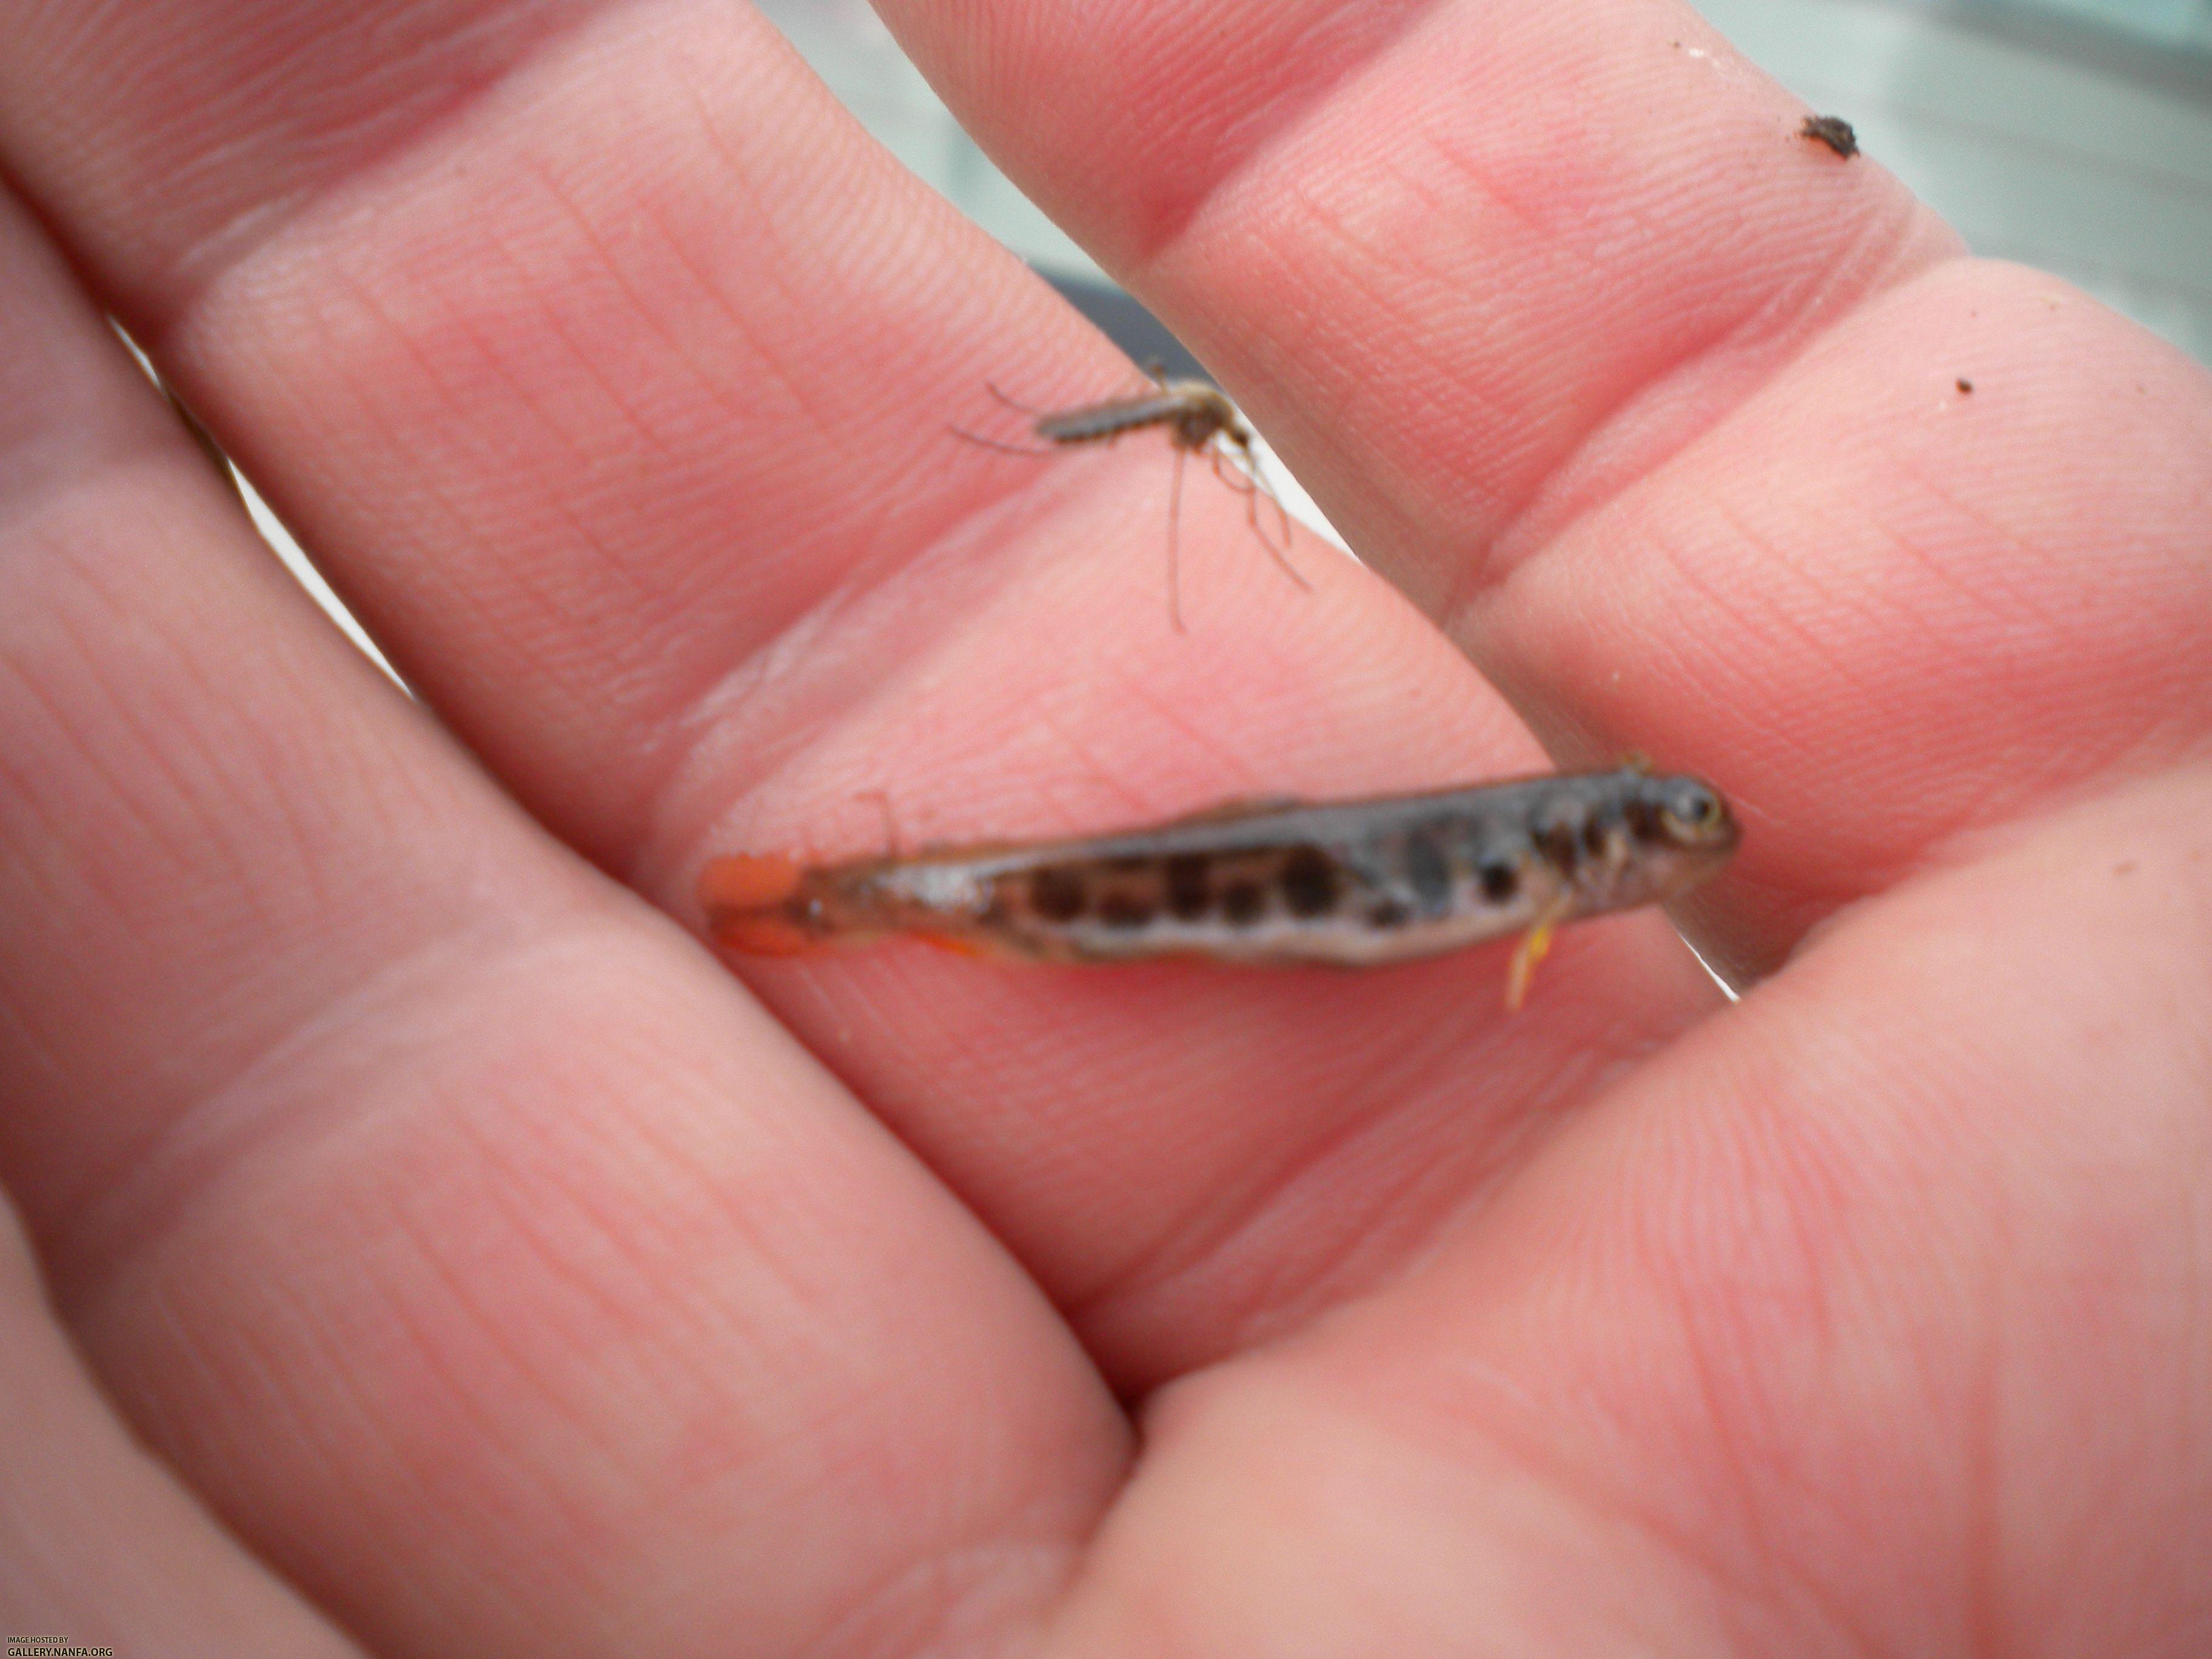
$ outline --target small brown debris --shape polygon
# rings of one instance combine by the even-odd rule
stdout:
[[[1800,130],[1800,136],[1823,143],[1847,161],[1860,152],[1855,131],[1851,124],[1839,117],[1828,115],[1808,116]]]
[[[1972,380],[1961,376],[1955,380],[1956,388],[1960,394],[1970,395],[1975,391]]]

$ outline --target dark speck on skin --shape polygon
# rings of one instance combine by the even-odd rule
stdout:
[[[1974,390],[1972,380],[1961,377],[1955,381],[1957,390],[1962,394],[1971,395]]]
[[[1854,127],[1842,118],[1830,115],[1808,116],[1800,130],[1800,136],[1823,143],[1840,157],[1848,160],[1860,153]]]

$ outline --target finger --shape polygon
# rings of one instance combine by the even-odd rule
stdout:
[[[0,1168],[21,1197],[69,1326],[123,1413],[241,1540],[380,1653],[599,1651],[619,1629],[672,1653],[881,1650],[936,1630],[984,1647],[1048,1598],[1119,1470],[1124,1425],[1059,1322],[982,1231],[687,939],[538,834],[311,610],[19,214],[0,221],[0,408],[9,411],[0,465]]]
[[[944,545],[971,515],[1052,477],[953,436],[954,423],[1008,431],[983,386],[993,375],[1042,400],[1110,395],[1128,368],[1046,287],[880,152],[751,8],[686,0],[649,6],[359,1],[307,14],[283,0],[195,0],[188,7],[120,6],[88,30],[71,5],[31,5],[0,73],[0,149],[100,289],[298,533],[408,681],[548,823],[613,869],[633,869],[654,833],[693,834],[669,790],[714,709],[749,696],[771,642],[816,611],[885,589],[930,550],[1004,580],[1024,562],[1008,538]]]
[[[116,1419],[53,1320],[12,1211],[0,1247],[0,1389],[9,1407],[0,1423],[0,1606],[5,1606],[10,1646],[29,1653],[33,1633],[49,1651],[98,1648],[191,1656],[279,1651],[308,1659],[339,1659],[358,1652],[288,1587],[239,1547]]]
[[[1717,777],[1738,799],[1750,830],[1733,880],[1711,890],[1705,943],[1742,969],[1771,965],[1819,918],[1911,868],[1954,834],[2059,800],[2116,766],[2157,766],[2201,738],[2210,667],[2196,644],[2212,613],[2200,507],[2212,475],[2212,392],[2179,359],[2045,279],[1953,264],[1955,245],[1880,167],[1803,141],[1797,106],[1679,6],[1251,6],[1197,14],[1139,1],[1036,19],[1026,8],[884,9],[959,112],[1019,179],[1219,368],[1358,547],[1449,624],[1560,756],[1579,761],[1632,747]],[[1080,78],[1113,117],[1080,132],[1051,117]]]
[[[1768,982],[1580,1118],[1492,1209],[1403,1283],[1297,1341],[1195,1380],[1162,1400],[1148,1425],[1147,1455],[1049,1651],[1069,1657],[1130,1651],[1624,1655],[1656,1651],[2197,1653],[2209,1632],[2203,1567],[2212,1551],[2212,1399],[2203,1387],[2203,1219],[2212,1188],[2212,1054],[2202,1039],[2212,981],[2212,771],[2199,764],[2049,818],[1977,861],[1870,900]]]
[[[2205,750],[2212,734],[2212,560],[2206,552],[2212,484],[2212,379],[2134,325],[2034,272],[1961,264],[1928,275],[1857,315],[1671,467],[1564,532],[1508,582],[1474,600],[1461,629],[1548,738],[1569,753],[1643,730],[1655,749],[1728,781],[1748,830],[1731,884],[1705,895],[1702,938],[1741,969],[1770,967],[1837,908],[1955,854],[1963,837]]]
[[[1395,1274],[1536,1146],[1588,1085],[1640,1058],[1717,1006],[1722,995],[1659,914],[1649,911],[1571,929],[1544,966],[1526,1009],[1506,1010],[1508,940],[1443,959],[1357,974],[1182,963],[1074,969],[963,961],[915,944],[738,964],[770,1004],[982,1213],[1066,1310],[1115,1384],[1130,1393],[1249,1346]],[[1254,552],[1232,628],[1194,605],[1187,638],[1154,613],[1150,636],[1092,584],[1027,593],[903,669],[734,809],[720,848],[801,850],[826,860],[884,851],[875,788],[886,790],[905,846],[951,845],[1158,821],[1221,799],[1279,792],[1310,799],[1352,798],[1538,770],[1541,759],[1458,655],[1401,605],[1376,614],[1306,600]],[[1191,506],[1237,516],[1233,501],[1194,497]],[[1077,643],[1101,627],[1109,637],[1094,654]]]
[[[879,9],[962,119],[1016,179],[1223,374],[1335,523],[1431,612],[1446,616],[1480,574],[1653,471],[1866,299],[1960,252],[1956,239],[1877,165],[1840,159],[1798,135],[1803,106],[1738,58],[1686,5],[1617,0],[1584,6],[1249,0],[1196,10],[1141,0],[1042,10],[1010,0],[955,9],[888,0]],[[1097,118],[1069,123],[1058,113],[1078,98]]]
[[[545,818],[680,915],[709,850],[868,850],[882,790],[915,836],[948,840],[1098,830],[1249,793],[1340,795],[1458,782],[1537,763],[1525,732],[1421,619],[1355,567],[1300,544],[1309,595],[1273,568],[1234,495],[1193,477],[1182,502],[1186,639],[1162,587],[1171,459],[1154,442],[1047,468],[946,439],[946,398],[1012,362],[1030,398],[1108,361],[1096,340],[866,146],[779,43],[726,8],[608,9],[550,40],[516,26],[480,94],[357,168],[352,128],[299,125],[348,109],[359,68],[321,36],[265,35],[261,9],[209,6],[183,43],[126,12],[100,52],[47,40],[27,107],[51,117],[55,84],[83,98],[155,43],[195,64],[87,133],[25,118],[14,131],[50,210],[292,513],[410,679]],[[1500,1018],[1504,949],[1345,988],[1336,976],[1007,975],[904,954],[758,975],[774,1005],[1015,1248],[1129,1387],[1221,1352],[1387,1273],[1485,1184],[1575,1081],[1652,1048],[1713,1005],[1713,989],[1656,916],[1600,929],[1549,963],[1540,1006],[1510,1027]],[[184,92],[240,53],[285,62],[285,97],[208,109]],[[123,159],[179,168],[202,187],[131,216],[95,188]],[[420,107],[453,44],[380,69],[383,108]],[[264,195],[280,203],[223,245],[209,236]]]

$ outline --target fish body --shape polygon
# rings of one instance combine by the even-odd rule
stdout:
[[[1328,804],[1263,803],[1224,808],[1148,828],[1095,836],[954,848],[809,867],[780,856],[713,860],[702,875],[702,896],[714,938],[734,950],[778,952],[908,933],[974,952],[1061,963],[1108,963],[1176,956],[1237,963],[1373,965],[1428,956],[1515,933],[1530,937],[1530,967],[1553,928],[1569,921],[1671,898],[1720,867],[1740,834],[1719,793],[1695,778],[1626,769],[1539,777],[1448,791]]]

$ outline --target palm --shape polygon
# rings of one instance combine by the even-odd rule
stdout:
[[[0,77],[0,154],[86,272],[278,501],[459,744],[386,691],[269,568],[20,213],[5,224],[0,545],[0,1153],[68,1336],[182,1485],[136,1459],[21,1280],[10,1293],[12,1427],[0,1606],[125,1651],[872,1654],[2192,1653],[2212,1640],[2212,1400],[2203,1243],[2212,1191],[2212,388],[2189,364],[2046,277],[1968,263],[1882,173],[1794,141],[1797,110],[1676,11],[1530,4],[884,8],[978,135],[1221,371],[1402,598],[1307,542],[1304,594],[1249,543],[1240,501],[1194,477],[1183,511],[1185,636],[1170,629],[1160,572],[1168,467],[1157,444],[1034,465],[952,443],[987,375],[1044,402],[1110,393],[1127,371],[1026,275],[931,206],[849,127],[758,21],[720,8],[197,0],[79,23],[81,7],[12,0]],[[1656,916],[1583,929],[1505,1018],[1498,951],[1368,975],[1015,972],[902,949],[727,973],[678,928],[700,860],[730,848],[872,846],[881,789],[912,838],[1067,832],[1255,793],[1343,795],[1528,769],[1642,750],[1728,787],[1749,839],[1689,922],[1714,957],[1765,982],[1732,1010]]]

